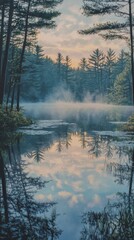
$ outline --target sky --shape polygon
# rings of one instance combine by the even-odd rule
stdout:
[[[94,50],[98,48],[106,52],[110,48],[118,52],[122,49],[126,47],[126,43],[122,41],[120,45],[118,41],[104,41],[101,37],[96,35],[84,36],[79,34],[78,31],[82,29],[86,29],[89,27],[93,26],[93,24],[102,21],[101,17],[96,16],[88,18],[82,15],[82,0],[64,0],[62,4],[56,8],[62,13],[56,20],[57,26],[55,29],[45,30],[47,29],[42,29],[38,36],[39,45],[43,47],[45,55],[47,55],[54,60],[56,60],[58,52],[62,53],[63,57],[69,56],[72,60],[72,66],[76,67],[79,65],[80,59],[84,58],[88,58],[92,52]],[[109,20],[104,19],[107,21]]]

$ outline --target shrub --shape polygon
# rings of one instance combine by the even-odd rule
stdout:
[[[133,114],[130,118],[129,116],[128,122],[124,125],[123,130],[128,131],[132,131],[133,133],[134,129],[134,116]]]
[[[12,131],[18,128],[18,127],[25,126],[26,126],[32,123],[30,119],[28,119],[24,116],[23,115],[21,112],[17,112],[16,110],[11,111],[0,108],[0,131]]]

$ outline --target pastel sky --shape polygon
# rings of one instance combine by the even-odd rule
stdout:
[[[58,6],[58,10],[62,13],[61,16],[56,19],[57,25],[56,29],[50,30],[42,29],[38,36],[39,44],[43,47],[45,54],[55,60],[58,52],[61,52],[64,57],[68,55],[72,60],[72,66],[78,66],[80,59],[84,57],[88,58],[92,51],[98,48],[105,51],[109,48],[115,49],[113,50],[118,51],[126,47],[126,43],[122,41],[121,44],[117,41],[105,41],[100,37],[95,35],[89,36],[83,36],[78,33],[78,30],[85,29],[94,24],[102,21],[102,18],[97,16],[88,18],[82,15],[82,0],[64,0],[62,4]],[[111,19],[109,18],[107,21]]]

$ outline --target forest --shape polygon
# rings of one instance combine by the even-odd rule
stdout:
[[[120,104],[124,105],[133,104],[133,52],[132,18],[131,1],[129,1],[129,7],[127,15],[129,16],[129,22],[120,24],[113,22],[111,26],[110,23],[100,24],[88,30],[81,30],[79,34],[91,34],[103,32],[105,31],[104,38],[114,38],[125,39],[128,43],[130,51],[128,52],[122,50],[119,54],[110,48],[105,52],[97,48],[90,53],[88,58],[83,58],[79,60],[79,66],[76,68],[73,67],[73,60],[70,59],[69,54],[64,57],[62,53],[58,53],[55,57],[55,61],[46,55],[42,47],[38,45],[37,36],[41,28],[52,29],[56,26],[55,18],[59,16],[60,12],[56,10],[56,6],[62,3],[62,0],[48,1],[37,1],[31,0],[27,1],[9,0],[3,0],[0,5],[1,16],[0,43],[0,104],[11,110],[15,109],[20,110],[20,101],[28,102],[47,101],[56,91],[57,95],[57,99],[69,100],[57,93],[67,91],[70,95],[72,100],[81,102],[87,99],[94,102],[99,101],[107,103]],[[99,3],[96,8],[92,1],[84,1],[83,10],[83,14],[87,16],[110,14],[113,10],[113,14],[120,13],[123,7],[120,1],[114,5],[104,2],[103,12]],[[120,35],[116,33],[120,31]]]
[[[4,0],[0,0],[0,239],[7,240],[55,240],[60,239],[69,240],[132,240],[134,236],[134,115],[134,71],[133,4],[133,0],[81,0],[81,9],[76,14],[74,0]],[[97,35],[105,41],[118,39],[119,48],[110,47],[102,49],[101,44],[93,48],[86,49],[88,56],[81,51],[78,66],[75,68],[71,52],[65,54],[64,49],[58,49],[54,59],[45,50],[45,46],[39,45],[39,33],[55,30],[59,23],[60,16],[66,5],[62,8],[65,1],[67,1],[75,17],[79,14],[87,18],[87,29],[78,24],[77,33],[81,39],[83,34],[87,38],[92,35],[95,40]],[[126,48],[122,46],[122,41],[126,43]],[[103,16],[105,21],[100,21]]]
[[[114,50],[110,49],[105,53],[98,49],[94,50],[87,60],[85,57],[80,60],[79,66],[76,70],[71,66],[72,62],[69,56],[63,57],[61,53],[58,53],[57,58],[55,62],[47,56],[43,56],[41,47],[36,46],[35,53],[27,52],[24,64],[25,70],[23,74],[22,83],[22,90],[21,97],[23,101],[44,101],[49,99],[57,93],[57,100],[76,101],[85,101],[87,96],[87,100],[95,102],[98,101],[117,104],[131,104],[132,100],[131,93],[131,80],[130,59],[129,54],[122,50],[119,54],[120,55],[116,54]],[[66,99],[62,92],[66,91],[70,93],[70,99]],[[27,89],[31,89],[28,93]]]

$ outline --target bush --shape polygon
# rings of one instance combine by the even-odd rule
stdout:
[[[0,131],[12,131],[18,128],[18,127],[30,125],[33,122],[29,119],[25,118],[21,112],[17,112],[16,110],[11,111],[0,108]]]
[[[128,131],[134,132],[134,116],[133,114],[130,118],[129,116],[128,122],[124,125],[123,130]]]

